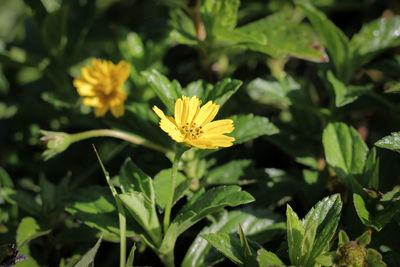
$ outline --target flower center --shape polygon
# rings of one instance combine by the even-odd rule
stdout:
[[[192,140],[199,138],[202,133],[203,133],[202,128],[202,126],[196,126],[196,123],[190,124],[190,126],[188,122],[186,122],[186,124],[181,126],[181,133],[185,135],[185,138]]]

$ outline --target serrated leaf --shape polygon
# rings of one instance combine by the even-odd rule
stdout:
[[[349,40],[340,29],[331,22],[325,15],[310,4],[302,1],[296,1],[296,4],[304,10],[307,17],[310,21],[317,32],[320,35],[323,46],[327,49],[329,55],[329,59],[333,62],[336,72],[337,77],[342,81],[346,83],[352,75],[350,68],[351,57],[349,45]]]
[[[254,139],[263,135],[271,135],[275,134],[279,132],[279,130],[274,124],[270,122],[268,118],[259,116],[255,116],[252,114],[245,115],[237,115],[230,117],[234,122],[235,130],[229,135],[235,138],[235,144],[238,144]]]
[[[383,148],[389,149],[400,153],[400,132],[392,132],[390,136],[387,136],[381,139],[374,144],[377,146]]]
[[[95,246],[85,253],[85,254],[81,259],[74,267],[83,267],[94,266],[94,260],[101,243],[103,235],[101,235],[99,239],[96,243]]]
[[[329,243],[334,236],[339,222],[342,206],[340,195],[336,194],[331,196],[327,197],[320,201],[308,212],[306,216],[303,220],[303,226],[306,231],[317,221],[317,226],[316,237],[308,257],[307,264],[312,265],[313,259],[329,250]]]
[[[300,263],[301,257],[301,248],[302,248],[301,244],[304,237],[305,230],[302,223],[299,219],[297,215],[288,204],[287,206],[286,212],[287,220],[287,236],[289,252],[289,257],[292,264],[296,264]]]
[[[325,152],[325,156],[328,164],[333,168],[340,179],[350,192],[356,192],[359,194],[364,194],[360,185],[356,178],[357,175],[362,175],[366,160],[368,148],[354,128],[350,127],[343,123],[330,123],[325,129],[323,133],[323,144]]]
[[[154,91],[167,108],[170,114],[174,114],[174,109],[175,101],[182,96],[182,89],[179,83],[175,80],[171,82],[167,77],[159,73],[157,70],[153,69],[152,71],[146,71],[140,72],[145,78],[150,86]]]
[[[153,180],[155,195],[156,202],[158,206],[161,210],[164,210],[167,202],[169,192],[167,191],[170,187],[170,182],[172,169],[166,169],[161,171],[156,175],[155,175]],[[187,189],[189,185],[185,177],[181,172],[177,172],[176,180],[176,184],[173,203],[174,203],[183,196],[183,194]]]
[[[200,191],[190,199],[188,203],[180,210],[170,225],[166,233],[160,248],[160,252],[169,251],[173,246],[178,236],[207,215],[217,211],[224,207],[228,206],[233,207],[238,205],[245,204],[252,202],[254,199],[250,194],[244,191],[243,192],[239,186],[221,186],[209,190],[205,192]]]
[[[225,29],[219,31],[217,36],[219,41],[230,44],[234,47],[256,51],[275,57],[283,57],[287,56],[300,58],[306,60],[318,62],[327,62],[328,60],[324,48],[319,45],[319,39],[308,25],[300,23],[292,19],[293,15],[292,10],[285,10],[275,13],[269,16],[230,31]]]
[[[333,88],[335,93],[336,105],[336,107],[341,107],[353,102],[359,98],[361,96],[371,91],[373,87],[373,85],[372,84],[368,84],[364,86],[355,86],[351,85],[347,86],[335,77],[334,74],[330,71],[328,71],[327,77]]]
[[[277,255],[264,249],[259,249],[257,252],[257,262],[258,262],[260,267],[264,267],[281,266],[285,266],[283,262],[281,261]]]
[[[189,267],[191,266],[204,267],[213,265],[223,260],[223,256],[212,248],[200,235],[211,233],[233,233],[237,231],[237,225],[240,224],[248,237],[249,238],[254,241],[262,244],[272,240],[277,235],[282,234],[285,230],[285,225],[282,221],[282,217],[266,209],[255,209],[245,208],[240,210],[234,210],[229,212],[224,211],[217,221],[216,221],[208,227],[205,227],[197,236],[188,250],[182,263],[182,267]]]
[[[350,43],[351,49],[354,59],[354,69],[366,63],[378,54],[388,48],[393,47],[400,44],[400,16],[393,16],[389,18],[383,17],[368,23],[364,24],[360,31],[354,35]]]
[[[233,0],[217,1],[207,0],[202,3],[201,14],[203,22],[205,26],[208,38],[210,38],[209,34],[210,35],[215,38],[214,35],[219,31],[232,29],[236,26],[237,14],[239,8],[240,0]]]

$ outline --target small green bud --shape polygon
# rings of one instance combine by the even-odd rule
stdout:
[[[62,132],[57,132],[41,130],[40,131],[43,136],[39,139],[42,140],[47,149],[41,154],[44,158],[44,160],[47,160],[53,157],[67,149],[71,143],[71,139],[69,134]]]
[[[338,262],[338,266],[357,267],[362,267],[366,265],[366,262],[367,250],[356,241],[351,241],[351,242],[344,244],[338,248],[337,255],[336,253],[336,258]]]

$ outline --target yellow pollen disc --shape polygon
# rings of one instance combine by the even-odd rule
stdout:
[[[203,133],[204,132],[200,129],[203,127],[196,127],[195,123],[194,123],[191,125],[188,124],[190,123],[186,123],[186,124],[181,126],[181,132],[187,139],[192,140],[199,138],[201,136],[199,135]]]

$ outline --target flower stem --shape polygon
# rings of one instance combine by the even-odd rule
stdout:
[[[71,143],[90,138],[95,137],[102,137],[104,136],[118,138],[129,142],[134,144],[141,145],[145,146],[164,153],[172,152],[172,151],[168,149],[153,143],[147,141],[140,137],[130,133],[126,133],[118,130],[103,129],[100,129],[96,130],[91,130],[78,133],[70,135],[71,139]]]
[[[165,234],[168,229],[170,221],[171,210],[174,197],[174,193],[175,189],[177,172],[180,159],[182,155],[186,150],[186,148],[185,147],[178,144],[177,144],[175,152],[175,155],[173,163],[171,176],[169,192],[168,199],[166,205],[164,219],[163,223],[164,227],[164,232]]]

